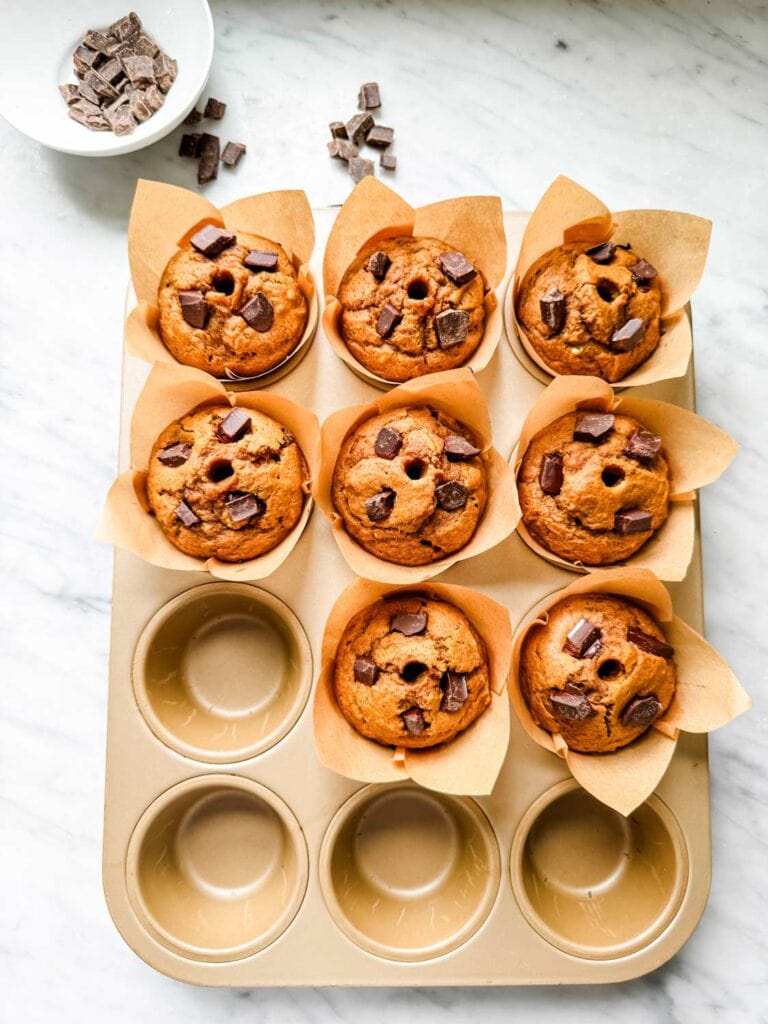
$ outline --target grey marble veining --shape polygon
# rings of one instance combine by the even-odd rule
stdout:
[[[768,337],[766,158],[768,119],[768,10],[764,2],[670,0],[460,3],[451,0],[323,3],[238,0],[213,4],[218,46],[210,91],[230,104],[221,133],[246,142],[250,150],[235,173],[224,170],[206,194],[215,202],[276,187],[304,187],[315,205],[340,203],[350,191],[349,177],[324,154],[328,121],[352,114],[360,81],[378,78],[385,98],[382,120],[395,126],[399,169],[391,182],[415,204],[463,193],[498,193],[509,208],[530,209],[553,176],[564,172],[592,188],[613,207],[671,207],[709,216],[715,223],[710,260],[694,304],[699,409],[742,441],[739,460],[702,500],[708,634],[753,695],[756,709],[712,737],[713,893],[700,927],[680,954],[652,976],[609,989],[215,991],[184,987],[155,974],[128,951],[109,920],[99,886],[111,554],[90,539],[116,462],[122,311],[127,272],[124,230],[138,175],[193,187],[193,166],[176,157],[177,136],[128,157],[89,161],[49,152],[0,124],[0,265],[2,528],[0,761],[2,770],[0,983],[8,1022],[143,1021],[378,1022],[535,1020],[754,1024],[768,1019],[766,843],[766,565]]]

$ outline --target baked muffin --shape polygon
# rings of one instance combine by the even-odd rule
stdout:
[[[478,347],[483,334],[485,319],[483,278],[467,259],[444,243],[430,238],[402,237],[378,242],[364,248],[345,273],[338,290],[338,298],[342,307],[341,332],[349,351],[369,371],[389,381],[402,382],[427,373],[455,368],[465,363]]]
[[[604,243],[597,246],[569,243],[547,253],[530,268],[521,285],[517,300],[517,317],[534,349],[552,371],[558,374],[594,375],[611,382],[619,381],[648,358],[657,347],[660,337],[661,290],[655,268],[627,246]]]
[[[382,744],[414,748],[428,747],[449,741],[475,721],[490,704],[490,683],[485,644],[467,617],[455,605],[421,596],[393,595],[362,610],[349,621],[337,649],[334,672],[334,686],[337,703],[345,718],[359,733]]]
[[[590,593],[564,599],[549,611],[547,624],[534,626],[526,636],[521,650],[520,681],[522,692],[535,722],[547,731],[561,734],[570,749],[587,753],[603,753],[623,747],[638,737],[667,710],[674,696],[676,680],[672,649],[652,615],[623,597]]]
[[[250,559],[270,551],[291,532],[302,514],[308,471],[301,451],[293,435],[277,421],[254,410],[227,406],[201,408],[170,424],[159,436],[152,450],[147,481],[147,495],[150,506],[168,540],[186,554],[201,558],[214,557],[230,563]]]
[[[282,246],[256,235],[231,232],[213,225],[205,225],[170,260],[161,278],[158,295],[160,333],[165,346],[180,363],[196,367],[219,377],[231,376],[248,377],[265,373],[286,359],[299,343],[307,322],[307,303],[298,283],[296,271]]]
[[[471,539],[485,508],[488,490],[487,475],[480,448],[468,428],[442,412],[427,406],[412,406],[392,410],[365,421],[344,440],[333,472],[332,499],[348,533],[365,549],[383,560],[405,565],[426,565],[462,548]]]
[[[629,557],[647,542],[667,519],[669,496],[669,471],[659,438],[628,415],[586,412],[565,414],[533,437],[523,458],[518,475],[518,487],[523,521],[531,536],[551,552],[567,560],[595,566],[612,564]]]

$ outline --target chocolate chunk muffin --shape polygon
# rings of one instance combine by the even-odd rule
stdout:
[[[471,357],[481,341],[485,320],[484,298],[485,286],[481,275],[465,257],[440,241],[429,238],[402,237],[378,242],[362,250],[345,273],[338,290],[338,299],[342,306],[341,333],[350,352],[369,371],[389,381],[402,382],[428,373],[461,366]]]
[[[404,565],[426,565],[460,549],[471,539],[485,508],[488,490],[486,469],[479,446],[469,429],[444,413],[425,405],[393,409],[363,423],[344,440],[333,472],[332,501],[348,533],[368,551],[382,559]]]
[[[199,409],[170,424],[157,439],[151,454],[146,490],[150,506],[168,540],[186,554],[202,558],[214,556],[223,561],[236,562],[254,558],[271,550],[291,532],[302,514],[308,471],[301,451],[293,435],[278,422],[259,412],[238,407],[221,406]]]
[[[554,373],[598,376],[610,382],[619,381],[646,360],[657,347],[660,337],[661,290],[655,268],[627,246],[605,243],[600,245],[578,244],[564,245],[544,255],[530,269],[521,284],[517,299],[517,317],[534,349]]]
[[[584,594],[566,598],[549,610],[547,625],[535,625],[528,633],[521,648],[520,687],[535,722],[547,731],[561,734],[571,749],[587,753],[609,752],[628,745],[664,714],[674,698],[676,675],[673,659],[674,650],[667,642],[661,629],[650,614],[622,596],[600,594]]]
[[[596,566],[613,564],[631,556],[645,544],[667,519],[669,498],[669,470],[659,438],[629,416],[607,413],[585,412],[566,414],[536,434],[525,452],[518,475],[518,487],[523,521],[531,536],[551,552],[566,560]]]
[[[193,235],[170,260],[162,276],[158,292],[159,328],[163,343],[179,362],[204,370],[218,377],[232,376],[249,377],[265,373],[286,359],[299,343],[307,322],[307,303],[298,283],[296,270],[282,247],[270,240],[254,235],[233,232],[208,224]]]
[[[415,748],[428,747],[451,740],[480,716],[490,704],[490,678],[484,642],[463,612],[450,603],[419,596],[393,596],[379,601],[356,614],[347,625],[337,650],[334,672],[334,687],[338,705],[345,718],[359,733],[381,744]]]

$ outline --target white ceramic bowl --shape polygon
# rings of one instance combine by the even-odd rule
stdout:
[[[3,5],[3,56],[0,62],[0,113],[21,132],[53,149],[82,156],[110,156],[134,151],[153,143],[173,130],[194,106],[206,84],[212,60],[214,37],[213,23],[207,0],[163,0],[162,4],[139,0],[21,0]],[[71,55],[88,29],[102,29],[134,9],[157,44],[178,62],[178,73],[161,109],[129,135],[119,137],[110,132],[93,132],[68,117],[67,106],[57,89],[61,83],[76,82]]]

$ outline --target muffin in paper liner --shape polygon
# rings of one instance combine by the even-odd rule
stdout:
[[[687,369],[692,350],[691,326],[685,309],[703,274],[712,226],[710,220],[682,212],[650,209],[612,212],[594,195],[567,177],[559,176],[549,187],[535,208],[525,229],[513,277],[505,299],[505,312],[508,325],[515,330],[525,351],[532,361],[551,378],[559,376],[534,349],[516,315],[519,289],[529,270],[540,257],[564,244],[580,242],[595,245],[608,240],[618,243],[631,242],[634,249],[657,269],[661,290],[661,336],[658,346],[645,361],[614,385],[622,388],[648,384],[683,376]]]
[[[521,515],[513,469],[491,445],[491,428],[488,408],[481,390],[470,370],[461,368],[423,376],[400,385],[366,405],[348,407],[334,413],[323,423],[321,431],[321,466],[312,489],[317,504],[330,521],[335,540],[348,565],[359,576],[380,582],[399,584],[415,584],[434,577],[456,563],[488,550],[509,536],[518,524]],[[342,518],[333,505],[332,486],[335,464],[344,439],[365,421],[391,409],[409,405],[430,405],[446,413],[472,430],[482,448],[481,458],[485,464],[488,483],[488,503],[473,536],[464,547],[436,561],[425,565],[407,566],[387,561],[369,552],[347,533]]]
[[[523,728],[537,744],[564,759],[577,782],[597,799],[624,815],[628,815],[652,793],[661,780],[674,754],[680,730],[695,733],[708,732],[725,724],[751,707],[751,701],[721,656],[697,633],[674,614],[670,594],[649,569],[627,569],[602,570],[576,580],[565,588],[546,597],[530,611],[516,631],[513,644],[512,671],[510,678],[510,698]],[[677,676],[675,696],[666,712],[643,734],[627,746],[610,753],[580,753],[569,749],[561,735],[549,733],[534,722],[520,688],[519,669],[522,644],[531,628],[547,622],[549,609],[568,596],[587,593],[614,594],[637,603],[654,616],[674,650],[674,662]]]
[[[528,447],[535,435],[564,415],[577,411],[616,412],[630,416],[662,439],[662,449],[668,462],[670,475],[669,513],[666,521],[637,552],[621,564],[650,569],[662,580],[679,581],[685,578],[693,554],[696,519],[695,507],[696,491],[701,487],[713,482],[724,472],[738,451],[738,444],[720,429],[695,413],[666,402],[616,394],[610,384],[598,377],[578,376],[561,376],[552,381],[532,408],[523,424],[519,440],[511,458],[516,478]],[[573,571],[597,572],[610,567],[592,567],[577,561],[567,561],[550,551],[530,535],[521,516],[516,529],[528,546],[539,555],[557,566]]]
[[[268,380],[309,344],[316,330],[318,319],[318,296],[308,265],[314,245],[314,220],[306,195],[300,190],[278,191],[242,198],[219,209],[198,194],[170,184],[139,179],[130,215],[128,234],[128,250],[132,284],[137,303],[126,318],[124,336],[127,352],[149,363],[160,362],[181,365],[166,347],[159,331],[158,289],[162,275],[169,261],[197,230],[209,223],[272,240],[286,251],[297,273],[297,283],[307,302],[307,321],[302,337],[289,355],[280,363],[256,377],[240,377],[232,372],[226,380],[251,384],[255,387]]]
[[[315,747],[320,762],[327,768],[348,778],[369,783],[400,781],[409,778],[428,789],[459,795],[486,795],[492,791],[507,752],[510,725],[508,701],[504,692],[509,672],[512,650],[512,634],[508,610],[489,597],[465,587],[434,583],[418,586],[391,587],[359,578],[345,589],[332,608],[325,626],[321,651],[321,669],[314,697],[313,714]],[[411,749],[384,746],[359,734],[344,717],[337,704],[333,686],[335,655],[344,630],[351,618],[364,608],[387,596],[399,593],[417,594],[456,605],[470,620],[486,644],[491,681],[491,704],[476,721],[449,742],[431,748]]]
[[[500,340],[503,325],[501,308],[507,249],[500,198],[491,196],[461,197],[414,209],[392,190],[370,175],[360,182],[340,209],[328,238],[324,255],[323,272],[325,303],[322,320],[323,331],[334,351],[351,369],[377,387],[386,389],[395,383],[373,373],[355,358],[345,344],[340,328],[342,309],[337,293],[344,274],[362,248],[377,240],[406,236],[435,238],[463,253],[482,274],[486,289],[484,302],[486,319],[483,336],[476,350],[463,365],[477,372],[487,366]]]
[[[263,579],[275,571],[290,554],[303,532],[312,510],[310,486],[319,469],[319,422],[312,412],[280,396],[262,392],[232,394],[206,372],[176,364],[157,363],[153,368],[136,403],[131,424],[131,468],[119,475],[108,492],[98,535],[100,539],[130,551],[151,564],[172,570],[207,571],[218,579],[243,582]],[[293,530],[275,547],[261,556],[241,562],[224,562],[214,558],[202,559],[183,553],[168,540],[150,509],[146,491],[149,460],[154,442],[169,424],[200,407],[221,403],[251,409],[271,417],[289,429],[298,442],[308,468],[309,478],[304,485],[306,495],[301,515]]]

